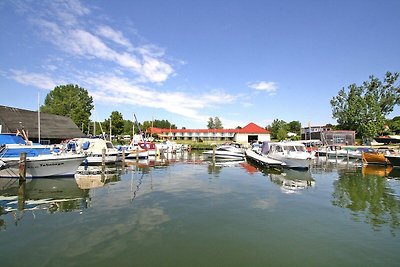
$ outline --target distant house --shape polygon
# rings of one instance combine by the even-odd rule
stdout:
[[[157,134],[159,138],[164,139],[174,140],[211,141],[234,141],[240,143],[251,143],[257,141],[270,141],[270,132],[263,128],[253,123],[250,123],[244,127],[240,129],[165,129],[150,127],[147,131],[148,134]]]
[[[24,130],[28,135],[29,141],[38,142],[39,133],[38,132],[38,112],[10,107],[0,105],[0,133],[15,133]],[[40,113],[40,135],[41,143],[48,143],[52,144],[59,143],[64,140],[79,137],[83,137],[85,136],[73,121],[68,117],[44,113]]]
[[[323,144],[328,145],[355,145],[355,131],[343,130],[333,130],[329,127],[325,126],[309,126],[301,129],[301,136],[302,140],[320,140]]]

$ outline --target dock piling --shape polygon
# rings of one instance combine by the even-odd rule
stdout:
[[[26,181],[26,154],[25,152],[21,152],[20,154],[19,167],[19,181]]]

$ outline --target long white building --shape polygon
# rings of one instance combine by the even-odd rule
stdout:
[[[152,134],[157,134],[160,139],[179,140],[190,140],[197,141],[201,140],[206,141],[218,140],[233,141],[240,143],[245,144],[251,143],[257,141],[270,141],[270,132],[252,122],[242,128],[238,129],[163,129],[152,127],[147,130],[147,133]]]

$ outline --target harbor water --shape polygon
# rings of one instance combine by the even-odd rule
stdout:
[[[206,162],[197,154],[174,155],[162,161],[127,162],[127,167],[116,166],[109,168],[106,174],[86,173],[70,178],[32,179],[20,186],[16,180],[0,178],[0,266],[113,266],[247,266],[398,266],[400,261],[400,170],[382,167],[366,166],[352,162],[337,162],[316,161],[308,171],[284,170],[259,168],[248,162]]]

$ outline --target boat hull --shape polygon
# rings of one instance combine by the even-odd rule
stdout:
[[[205,157],[211,158],[213,157],[221,159],[244,159],[245,157],[245,155],[241,153],[237,153],[224,151],[215,151],[215,153],[212,151],[207,151],[203,152],[203,154]]]
[[[86,157],[81,155],[70,155],[66,156],[62,155],[42,155],[44,156],[32,157],[28,157],[26,161],[26,177],[31,178],[39,177],[64,176],[73,176],[81,163],[83,162]],[[19,177],[19,159],[8,159],[3,161],[7,164],[7,168],[3,168],[0,172],[0,176],[5,177]]]
[[[385,156],[387,160],[391,163],[393,167],[400,167],[400,155],[387,155]]]
[[[384,165],[386,165],[390,164],[390,160],[386,159],[384,154],[379,152],[363,152],[362,155],[362,160],[364,164]]]

